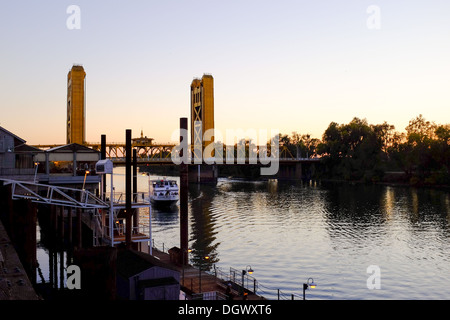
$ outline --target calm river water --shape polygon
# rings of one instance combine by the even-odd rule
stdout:
[[[204,185],[191,185],[189,192],[189,213],[190,247],[194,250],[190,255],[190,263],[198,264],[199,258],[207,254],[212,258],[209,267],[215,266],[224,272],[229,272],[230,267],[241,270],[250,265],[259,284],[258,292],[269,299],[277,299],[278,288],[282,299],[290,299],[293,293],[296,299],[302,298],[302,284],[312,277],[318,288],[306,292],[307,299],[450,299],[450,196],[448,191],[385,186],[352,185],[345,183],[257,182],[221,179],[216,186]],[[164,243],[165,251],[174,246],[179,246],[179,205],[170,210],[152,210],[152,237],[156,246],[161,250]],[[380,289],[368,289],[368,279],[376,275],[368,266],[378,266]],[[123,188],[125,177],[121,168],[115,168],[114,185],[119,191]],[[148,191],[148,175],[138,175],[138,191]],[[148,220],[148,208],[141,211],[141,218]]]
[[[220,179],[216,186],[198,185],[191,186],[189,196],[189,211],[191,263],[196,264],[201,256],[207,254],[219,269],[228,273],[231,267],[241,270],[250,265],[259,284],[259,293],[270,299],[277,299],[277,289],[281,289],[281,298],[290,299],[293,293],[296,299],[302,297],[302,284],[312,277],[318,288],[307,291],[307,299],[450,299],[450,196],[448,191],[385,186],[350,185],[346,183],[256,182]],[[170,211],[152,210],[152,237],[157,248],[179,246],[179,212],[177,207]],[[372,278],[377,275],[369,266],[378,266],[380,289],[369,289],[367,284],[375,284]],[[139,176],[139,189],[148,191],[148,176]]]

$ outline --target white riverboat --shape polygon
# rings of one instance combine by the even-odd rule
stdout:
[[[150,200],[152,204],[157,205],[162,205],[169,206],[176,203],[179,199],[179,188],[175,180],[171,180],[164,178],[165,179],[150,180]]]

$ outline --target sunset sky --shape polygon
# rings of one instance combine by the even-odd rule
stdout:
[[[82,64],[86,72],[87,142],[100,141],[100,134],[106,134],[108,142],[124,142],[126,129],[132,129],[135,137],[141,132],[159,142],[169,142],[173,131],[179,127],[179,117],[190,117],[189,89],[192,79],[209,72],[215,79],[215,129],[278,129],[283,133],[308,133],[319,139],[330,122],[347,123],[354,117],[364,118],[374,124],[386,121],[402,132],[411,119],[422,113],[427,120],[450,124],[450,0],[411,1],[385,0],[255,1],[251,0],[163,1],[2,1],[0,5],[0,125],[32,144],[57,144],[66,142],[66,117],[67,75],[73,64]],[[71,4],[80,7],[79,28],[69,29],[66,21],[72,16],[66,10]]]

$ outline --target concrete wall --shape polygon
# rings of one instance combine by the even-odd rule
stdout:
[[[166,286],[161,286],[149,288],[146,288],[144,292],[144,300],[178,300],[179,298],[180,290],[180,286],[178,285],[164,285]]]

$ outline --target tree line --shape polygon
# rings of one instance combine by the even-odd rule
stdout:
[[[294,131],[292,135],[280,134],[280,147],[286,149],[296,157],[319,157],[323,159],[321,169],[318,174],[321,178],[340,179],[352,181],[378,182],[382,181],[395,182],[403,182],[415,185],[450,185],[450,124],[438,124],[426,120],[424,116],[420,115],[410,121],[404,132],[396,131],[394,126],[386,122],[379,124],[369,124],[366,119],[353,118],[348,124],[339,124],[335,122],[331,122],[323,134],[321,139],[313,138],[308,134],[300,134]]]

